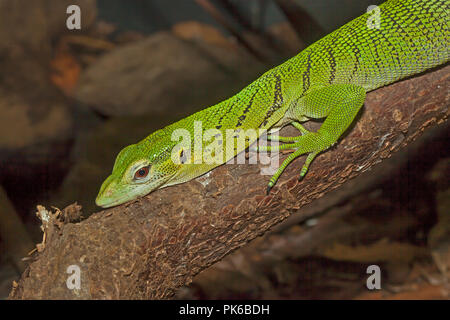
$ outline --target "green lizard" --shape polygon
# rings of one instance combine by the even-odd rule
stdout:
[[[269,181],[268,193],[290,161],[303,154],[309,154],[300,172],[300,178],[305,175],[312,160],[335,143],[353,121],[363,104],[367,92],[447,62],[450,58],[449,43],[449,20],[450,0],[389,0],[379,6],[377,10],[362,15],[314,43],[286,62],[270,70],[232,97],[153,133],[141,141],[125,148],[118,155],[111,175],[104,181],[96,200],[96,204],[103,207],[111,207],[134,199],[160,188],[185,182],[197,177],[230,160],[259,138],[259,134],[246,139],[244,144],[227,144],[224,139],[238,139],[240,132],[250,129],[276,129],[289,124],[299,129],[300,135],[296,137],[279,137],[271,134],[267,138],[284,143],[277,146],[260,147],[259,150],[275,151],[285,149],[294,150],[284,161]],[[196,144],[206,148],[209,142],[201,136],[209,127],[217,131],[219,136],[227,136],[217,143],[226,146],[219,161],[197,163],[194,158]],[[178,129],[186,129],[192,138],[191,143],[176,149],[180,142],[171,136]],[[304,120],[325,118],[318,132],[307,131],[301,124]],[[367,22],[378,13],[379,26]],[[232,128],[237,134],[229,137],[224,133]],[[203,129],[195,131],[196,121],[201,121]]]

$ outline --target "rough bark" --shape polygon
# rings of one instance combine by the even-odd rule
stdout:
[[[60,223],[47,228],[47,237],[44,250],[35,254],[32,262],[9,296],[13,299],[158,299],[170,297],[178,287],[190,283],[194,275],[266,231],[308,203],[339,187],[347,181],[372,167],[418,137],[426,129],[446,121],[448,117],[450,65],[369,93],[364,108],[357,123],[335,148],[320,155],[312,165],[308,174],[302,182],[296,181],[304,156],[289,166],[270,195],[264,193],[269,176],[260,175],[258,165],[224,165],[214,170],[208,175],[180,185],[156,191],[134,202],[96,213],[80,223]],[[78,265],[81,270],[81,290],[69,290],[66,285],[67,269],[69,265]]]

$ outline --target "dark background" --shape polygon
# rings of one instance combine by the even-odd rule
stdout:
[[[94,200],[102,181],[111,170],[116,154],[125,146],[141,139],[155,130],[234,94],[265,71],[297,53],[309,44],[366,11],[367,6],[383,1],[279,0],[210,0],[217,13],[209,12],[204,1],[184,0],[86,0],[82,1],[48,0],[3,0],[0,6],[0,298],[7,298],[13,280],[17,280],[27,264],[26,256],[42,238],[40,223],[35,214],[37,204],[62,208],[76,201],[82,205],[86,217],[97,210]],[[353,182],[364,187],[347,196],[332,194],[328,196],[336,206],[310,206],[315,218],[305,221],[292,219],[198,275],[191,286],[179,290],[176,298],[261,298],[284,299],[359,298],[401,298],[446,299],[449,294],[449,182],[448,126],[444,124],[428,132],[412,146]],[[283,239],[304,239],[310,237],[315,241],[297,241],[292,253],[278,259],[265,259],[263,253]],[[365,288],[366,268],[373,263],[381,266],[383,273],[383,290],[371,293]],[[82,30],[70,31],[66,28],[66,6],[79,3],[82,14]],[[319,225],[324,226],[319,233],[315,231]]]

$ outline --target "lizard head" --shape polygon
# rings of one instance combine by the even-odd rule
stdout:
[[[126,202],[147,194],[154,190],[164,186],[178,171],[180,164],[175,163],[171,158],[172,146],[171,140],[165,141],[164,137],[157,137],[157,139],[148,139],[152,136],[138,143],[125,147],[117,156],[111,175],[104,181],[96,198],[96,204],[101,207],[105,208],[115,206]]]

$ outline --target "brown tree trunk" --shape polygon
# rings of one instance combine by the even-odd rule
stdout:
[[[450,65],[375,91],[368,94],[364,109],[355,125],[336,147],[320,155],[312,165],[308,174],[302,182],[297,181],[302,162],[302,157],[289,166],[270,195],[266,195],[265,191],[269,176],[261,175],[259,165],[224,165],[214,170],[210,174],[187,183],[156,191],[134,202],[96,213],[80,223],[58,223],[53,217],[47,227],[47,237],[44,249],[34,255],[33,260],[9,296],[13,299],[157,299],[170,297],[178,287],[188,284],[196,274],[269,229],[306,204],[341,186],[348,180],[371,168],[418,137],[427,128],[444,122],[448,119]],[[81,273],[81,289],[69,290],[66,283],[68,277],[67,268],[72,265],[78,265]],[[71,206],[72,214],[76,214],[77,208]],[[70,210],[66,209],[62,214],[67,216]]]

